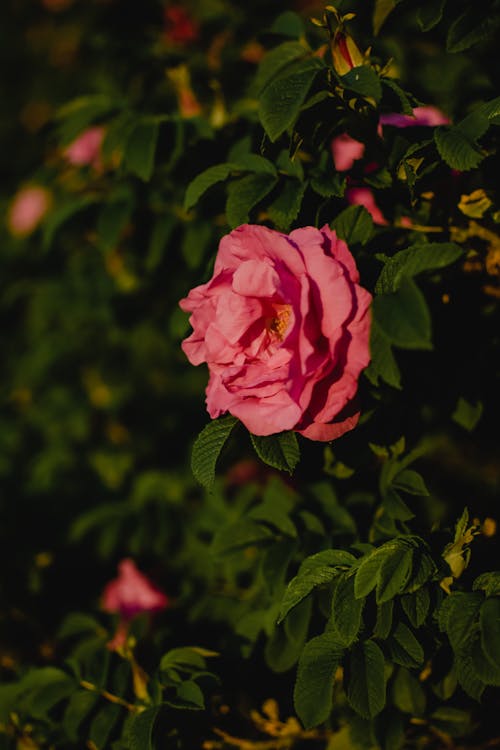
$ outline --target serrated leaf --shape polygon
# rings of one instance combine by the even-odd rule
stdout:
[[[446,0],[428,0],[419,6],[417,13],[417,19],[420,27],[424,32],[428,31],[438,24],[442,20]]]
[[[430,595],[428,590],[426,587],[422,587],[410,594],[404,594],[400,600],[404,611],[410,622],[415,628],[419,628],[425,621],[430,609]]]
[[[391,343],[401,348],[410,349],[431,349],[431,322],[430,313],[425,298],[422,293],[411,279],[404,277],[397,291],[392,293],[375,297],[372,304],[373,315],[381,329]]]
[[[253,522],[251,519],[243,519],[234,523],[219,530],[215,535],[212,544],[212,550],[215,555],[220,555],[229,554],[250,546],[253,546],[268,542],[274,538],[273,532],[261,524]]]
[[[455,243],[428,243],[426,244],[417,244],[399,252],[386,262],[376,283],[375,290],[377,294],[394,292],[399,288],[405,277],[413,277],[426,271],[434,271],[450,265],[463,255],[463,249]]]
[[[289,128],[294,124],[298,117],[302,106],[314,80],[318,73],[324,69],[324,63],[317,58],[309,58],[294,64],[284,73],[269,83],[260,96],[259,116],[262,124],[270,140],[274,142]]]
[[[418,496],[428,496],[429,492],[421,475],[416,471],[409,469],[404,469],[395,476],[392,482],[392,486],[407,493]]]
[[[323,173],[319,173],[311,178],[310,186],[317,194],[324,198],[339,197],[343,197],[344,195],[347,183],[346,178],[337,173],[333,174]]]
[[[216,463],[221,451],[231,432],[238,420],[234,417],[228,415],[212,421],[203,429],[197,438],[193,446],[191,465],[194,477],[209,491],[213,485],[215,478],[215,469]]]
[[[268,665],[275,673],[282,673],[287,671],[297,662],[307,637],[312,608],[312,599],[304,599],[291,611],[283,624],[276,627],[267,642],[265,648],[265,658]]]
[[[148,708],[140,713],[132,715],[127,725],[126,736],[126,740],[131,750],[153,750],[153,742],[152,742],[154,726],[159,713],[159,707]]]
[[[480,620],[481,643],[482,649],[486,657],[494,667],[500,670],[500,598],[496,597],[489,597],[483,603],[480,610]]]
[[[398,492],[390,486],[385,492],[382,506],[388,515],[393,519],[404,521],[412,519],[415,515],[401,498]]]
[[[296,712],[306,729],[310,729],[326,720],[331,712],[333,687],[335,673],[343,658],[344,648],[331,632],[327,632],[314,638],[307,643],[300,657],[294,691],[294,704]]]
[[[234,158],[232,162],[235,168],[255,173],[264,173],[276,176],[277,172],[275,165],[270,161],[260,155],[251,153],[246,153]]]
[[[362,559],[356,572],[354,590],[356,598],[366,597],[377,585],[380,568],[389,553],[382,547],[368,554]]]
[[[477,675],[472,660],[472,654],[462,652],[455,654],[455,666],[458,682],[467,694],[477,701],[480,701],[486,685]]]
[[[424,658],[424,652],[420,643],[410,629],[403,622],[399,622],[396,626],[390,638],[387,643],[391,659],[396,663],[404,667],[413,668],[420,666],[423,662]]]
[[[370,334],[370,343],[371,361],[364,373],[372,383],[377,387],[380,379],[384,380],[387,384],[397,389],[401,389],[401,373],[392,351],[392,347],[390,341],[383,332],[375,319],[372,319],[372,324]]]
[[[486,572],[480,575],[474,580],[473,587],[473,591],[482,590],[485,592],[485,596],[500,596],[500,571],[493,571],[491,572]]]
[[[356,558],[350,553],[344,550],[326,549],[305,558],[301,564],[299,571],[300,574],[308,572],[315,569],[327,566],[333,567],[337,567],[341,566],[350,567],[356,563]]]
[[[300,42],[285,42],[266,53],[259,65],[252,87],[259,94],[269,82],[283,71],[284,68],[307,54],[307,50]]]
[[[198,202],[201,197],[209,188],[218,183],[227,179],[233,169],[233,164],[229,163],[223,163],[208,168],[196,176],[188,186],[186,192],[184,202],[184,209],[189,210]]]
[[[146,182],[151,179],[154,169],[154,163],[157,144],[159,133],[159,122],[153,118],[144,118],[137,123],[130,133],[125,146],[124,153],[124,162],[127,169],[142,180]]]
[[[248,512],[247,517],[259,521],[267,523],[286,535],[292,538],[297,538],[297,530],[295,525],[285,510],[270,502],[263,502],[253,508]]]
[[[399,100],[401,105],[401,109],[402,113],[411,116],[413,115],[413,108],[409,98],[405,91],[391,78],[387,78],[381,77],[381,83],[395,93]]]
[[[485,157],[485,153],[474,140],[469,137],[464,133],[460,131],[458,127],[446,126],[440,126],[434,130],[434,138],[438,152],[442,159],[452,168],[461,171],[467,171],[477,167]]]
[[[300,451],[296,435],[292,430],[268,436],[258,436],[251,434],[251,439],[254,449],[261,460],[272,467],[292,474],[300,458]]]
[[[483,601],[483,596],[479,593],[454,592],[443,602],[444,614],[440,615],[440,622],[445,628],[454,651],[460,651],[470,636],[473,625],[478,617],[480,608]]]
[[[248,174],[240,179],[231,181],[227,189],[227,198],[225,210],[228,224],[231,229],[249,222],[249,212],[273,189],[277,182],[277,178],[266,172]]]
[[[388,637],[392,627],[393,620],[394,600],[392,599],[377,606],[377,613],[376,620],[373,632],[374,637],[379,639],[384,640]]]
[[[292,224],[299,214],[306,187],[305,183],[295,179],[285,179],[281,181],[279,193],[276,198],[267,208],[267,214],[278,230],[285,232],[289,231]]]
[[[355,645],[350,655],[349,664],[349,676],[347,688],[347,697],[350,704],[355,711],[364,718],[370,719],[377,715],[385,707],[386,695],[385,675],[384,668],[385,664],[383,654],[379,647],[372,641],[366,641]]]
[[[362,621],[362,612],[365,599],[356,599],[354,595],[354,575],[348,572],[341,575],[336,584],[332,601],[331,621],[341,640],[347,646],[351,645],[356,638],[361,627]]]
[[[366,244],[371,238],[373,234],[373,221],[367,210],[362,206],[349,206],[338,215],[332,224],[332,228],[336,231],[337,235],[342,239],[350,246],[357,243]]]
[[[311,593],[317,587],[330,584],[339,573],[338,569],[326,566],[322,566],[309,570],[294,577],[289,583],[283,597],[278,618],[278,623],[281,623],[291,610]]]
[[[477,401],[474,405],[463,397],[459,397],[454,411],[452,415],[452,420],[468,431],[474,430],[482,415],[483,411],[483,405],[481,401]]]
[[[400,667],[397,671],[394,679],[392,683],[392,700],[395,706],[404,713],[419,717],[424,715],[426,706],[426,697],[425,692],[422,687],[417,678],[413,675],[404,667]]]
[[[384,545],[386,552],[379,571],[377,584],[376,599],[378,605],[391,599],[405,589],[412,572],[413,550],[404,543],[396,541],[389,542]]]
[[[479,13],[476,7],[466,8],[465,12],[458,16],[450,26],[448,32],[446,43],[447,52],[456,53],[461,52],[482,41],[486,40],[496,32],[500,26],[500,19],[497,12],[486,13],[486,14]]]
[[[382,88],[380,79],[375,70],[367,65],[361,65],[352,68],[350,71],[341,77],[341,83],[347,89],[363,97],[373,99],[376,103],[380,102],[382,95]]]

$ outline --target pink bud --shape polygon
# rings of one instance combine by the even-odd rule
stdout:
[[[84,131],[64,150],[64,155],[68,162],[75,166],[91,166],[98,171],[102,168],[101,155],[101,148],[105,133],[105,128],[101,126],[93,126]]]
[[[355,161],[363,157],[365,150],[365,145],[351,137],[346,132],[333,138],[331,145],[332,155],[336,170],[340,172],[347,171],[351,169]]]
[[[380,116],[380,125],[389,125],[400,128],[416,126],[433,126],[449,124],[451,120],[440,110],[432,105],[413,108],[413,116],[397,113],[387,113]]]
[[[346,198],[349,204],[354,205],[362,205],[369,212],[375,224],[380,225],[388,225],[388,222],[377,205],[373,193],[371,189],[363,187],[356,188],[349,188],[346,192]]]
[[[118,614],[123,621],[128,621],[138,614],[144,612],[152,613],[165,609],[169,604],[169,598],[143,574],[138,569],[132,559],[126,558],[119,563],[118,567],[119,573],[118,577],[107,584],[103,593],[102,606],[105,611]]]
[[[7,222],[7,227],[12,235],[20,237],[28,235],[34,231],[49,209],[51,204],[51,195],[48,190],[40,186],[31,186],[23,188],[17,193],[12,202],[8,211]]]

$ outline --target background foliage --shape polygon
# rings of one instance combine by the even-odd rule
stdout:
[[[0,297],[2,362],[0,433],[1,516],[0,531],[0,748],[130,748],[322,747],[329,748],[483,747],[496,745],[500,674],[500,574],[498,568],[498,314],[500,251],[498,181],[499,67],[494,65],[500,10],[498,0],[339,2],[349,36],[368,57],[354,70],[339,70],[328,44],[339,17],[321,3],[204,0],[178,5],[120,0],[4,0],[0,29],[4,80],[0,119],[3,158]],[[247,220],[282,230],[328,223],[349,243],[365,285],[373,294],[372,363],[359,383],[363,417],[357,429],[325,447],[287,434],[259,440],[229,415],[209,424],[204,405],[206,370],[189,366],[179,346],[190,328],[177,300],[210,276],[219,238]],[[131,557],[170,597],[164,612],[133,618],[126,647],[109,649],[118,618],[103,611],[101,593],[124,557]],[[44,186],[51,205],[32,232],[18,232],[12,224],[13,199],[25,185]],[[408,113],[419,104],[437,106],[451,125],[377,129],[380,113]],[[66,149],[87,127],[105,129],[99,161],[79,165],[70,162]],[[364,144],[364,155],[347,173],[334,170],[330,142],[344,132]],[[368,210],[350,202],[349,188],[369,188],[385,220],[375,224]]]

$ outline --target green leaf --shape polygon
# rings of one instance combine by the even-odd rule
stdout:
[[[285,232],[289,231],[292,224],[299,214],[305,192],[306,184],[296,179],[284,179],[281,183],[279,192],[276,198],[267,208],[267,214],[278,230]]]
[[[213,229],[209,222],[201,221],[194,221],[186,224],[183,238],[181,244],[181,253],[189,269],[199,269],[205,260],[208,248],[213,238]]]
[[[336,232],[338,236],[342,239],[350,246],[357,243],[366,244],[371,238],[373,234],[373,221],[367,210],[362,206],[349,206],[340,213],[333,222],[331,226]]]
[[[332,698],[335,673],[342,660],[344,648],[330,631],[314,638],[307,643],[300,657],[294,691],[294,704],[296,712],[306,729],[309,729],[320,724],[327,719],[332,709]]]
[[[184,208],[189,211],[199,200],[204,193],[211,187],[217,183],[226,180],[234,169],[234,165],[230,163],[223,163],[208,168],[196,176],[190,183],[187,188],[184,201]]]
[[[395,706],[404,713],[419,717],[424,715],[426,706],[426,697],[425,692],[417,678],[406,669],[401,666],[397,671],[394,679],[392,683],[392,700]]]
[[[382,96],[382,88],[380,79],[375,70],[367,65],[361,65],[353,68],[347,73],[340,78],[342,85],[347,89],[363,97],[374,99],[376,103],[379,103]]]
[[[378,639],[384,640],[388,637],[392,627],[393,620],[394,600],[392,599],[381,604],[377,606],[377,613],[376,620],[373,632],[374,637]]]
[[[396,492],[391,486],[385,492],[382,506],[386,512],[391,518],[402,521],[407,521],[414,517],[415,515],[401,498],[398,492]]]
[[[455,666],[458,682],[467,694],[477,701],[480,701],[486,685],[477,675],[473,663],[471,654],[462,652],[455,654]]]
[[[400,286],[405,277],[413,277],[423,272],[436,270],[450,265],[463,255],[463,249],[454,243],[429,243],[414,245],[397,253],[385,263],[376,284],[375,290],[377,294],[395,292]]]
[[[58,639],[63,640],[76,635],[89,634],[97,634],[104,630],[97,620],[93,617],[85,613],[76,612],[72,612],[65,617],[57,632]]]
[[[278,618],[278,623],[281,623],[291,610],[310,594],[316,587],[330,584],[339,573],[338,569],[326,566],[322,566],[297,575],[289,583],[283,597]]]
[[[44,718],[53,707],[62,700],[69,697],[77,688],[77,684],[74,678],[60,669],[53,667],[33,668],[23,677],[19,685],[19,707],[28,712],[30,716],[37,718]]]
[[[87,690],[78,690],[70,696],[66,707],[62,721],[62,725],[70,740],[74,742],[78,741],[79,732],[78,731],[81,724],[94,707],[98,699],[98,695]]]
[[[176,218],[167,213],[157,217],[155,221],[152,229],[148,248],[145,262],[146,270],[150,272],[155,270],[161,262],[165,251],[169,244],[169,240],[176,224]]]
[[[196,647],[178,647],[170,650],[162,656],[160,663],[160,670],[164,671],[173,668],[180,669],[183,671],[193,672],[206,669],[206,663],[204,650]],[[215,652],[206,652],[206,655],[215,655]]]
[[[485,592],[485,596],[500,596],[500,571],[493,571],[491,572],[486,572],[480,575],[474,580],[473,587],[473,591],[482,590]]]
[[[275,535],[266,527],[249,519],[243,519],[220,529],[215,535],[212,544],[212,550],[214,554],[219,556],[232,553],[244,548],[269,542]]]
[[[339,197],[343,197],[345,192],[347,182],[345,177],[344,177],[339,173],[330,174],[321,172],[314,175],[311,179],[310,186],[317,194],[324,198]]]
[[[440,627],[447,632],[451,644],[454,651],[460,651],[469,637],[474,624],[478,617],[480,608],[483,601],[483,596],[479,593],[457,592],[452,592],[444,601],[440,608],[439,617]]]
[[[159,713],[159,707],[148,708],[140,713],[133,715],[127,724],[126,736],[126,740],[129,746],[130,750],[153,750],[153,732],[155,723]]]
[[[251,87],[259,94],[270,81],[284,71],[282,70],[299,59],[305,57],[308,53],[307,49],[302,43],[291,41],[283,43],[266,53],[259,65],[256,76]]]
[[[354,576],[350,571],[340,576],[334,590],[334,595],[332,600],[331,621],[341,640],[346,646],[350,646],[356,638],[361,627],[362,621],[362,611],[364,604],[364,598],[356,599],[354,595]]]
[[[296,13],[292,11],[285,11],[278,16],[274,21],[268,31],[271,33],[297,39],[304,34],[304,26],[302,18]]]
[[[482,415],[483,411],[483,405],[481,401],[477,401],[474,405],[463,397],[459,397],[458,401],[452,416],[453,421],[468,431],[474,430]]]
[[[129,135],[125,148],[124,155],[124,162],[127,169],[146,183],[151,179],[154,169],[154,164],[156,149],[159,133],[159,121],[155,118],[144,118],[138,122]]]
[[[379,647],[372,641],[365,641],[354,646],[349,659],[349,675],[347,689],[347,697],[350,704],[359,715],[366,719],[370,719],[377,715],[384,708],[386,699],[385,673],[384,668],[385,664],[383,654]]]
[[[405,543],[399,540],[394,540],[383,545],[385,555],[380,568],[378,576],[376,598],[377,604],[380,604],[391,599],[395,596],[403,591],[411,575],[412,571],[413,552],[412,548]]]
[[[449,28],[446,43],[447,52],[456,53],[461,52],[480,42],[485,41],[495,33],[500,27],[500,20],[497,9],[496,13],[492,8],[491,13],[482,14],[477,7],[473,6],[457,17]]]
[[[403,622],[399,622],[396,626],[390,638],[387,643],[391,659],[396,663],[404,667],[413,668],[419,667],[423,663],[424,657],[424,652],[421,645],[413,633]]]
[[[170,702],[175,705],[176,708],[184,708],[194,710],[201,710],[205,708],[205,701],[203,693],[198,684],[193,680],[186,680],[177,687],[177,700]]]
[[[419,6],[417,13],[417,18],[420,28],[425,32],[433,28],[442,20],[446,0],[428,0]]]
[[[413,113],[413,108],[409,98],[405,91],[391,78],[387,78],[381,77],[381,83],[395,93],[399,100],[401,105],[401,109],[402,113],[411,116]]]
[[[480,621],[481,643],[482,649],[487,658],[495,668],[500,669],[500,598],[496,597],[490,597],[485,600],[482,605],[480,611]]]
[[[259,116],[262,124],[270,140],[274,142],[289,128],[293,126],[299,115],[302,106],[312,84],[319,71],[324,69],[324,63],[317,58],[310,57],[302,61],[295,63],[284,73],[269,83],[260,96]]]
[[[277,178],[266,172],[261,172],[247,175],[240,179],[231,181],[228,187],[227,192],[226,213],[227,221],[231,229],[249,222],[249,212],[273,189],[277,182]]]
[[[100,750],[109,746],[107,743],[109,737],[120,716],[124,712],[124,708],[117,704],[109,703],[101,708],[93,718],[88,731],[88,739],[93,742],[96,747]]]
[[[133,206],[130,200],[126,200],[108,203],[104,205],[100,213],[97,226],[98,240],[99,244],[104,251],[115,249],[118,245],[121,235],[129,222],[132,214]]]
[[[292,474],[300,458],[300,451],[296,435],[292,430],[268,436],[258,436],[251,434],[251,439],[254,449],[261,460],[272,467]]]
[[[412,280],[405,277],[402,281],[398,290],[390,294],[379,295],[373,300],[372,307],[373,315],[386,337],[396,346],[407,349],[431,349],[431,318],[424,296]]]
[[[57,205],[55,209],[48,215],[44,223],[43,230],[42,247],[45,251],[51,246],[57,233],[60,229],[67,221],[91,206],[96,205],[99,201],[97,195],[89,195],[68,198]]]
[[[245,153],[234,158],[233,161],[234,168],[255,173],[265,173],[276,177],[277,173],[275,165],[270,161],[260,155],[251,153]]]
[[[81,96],[66,103],[56,111],[55,118],[58,122],[58,130],[62,145],[67,145],[91,125],[100,120],[105,116],[123,107],[124,102],[117,97],[106,94],[95,94],[93,95]]]
[[[429,493],[422,477],[418,472],[408,469],[404,469],[395,476],[392,482],[392,486],[409,494],[420,496],[428,496]]]
[[[412,593],[401,596],[401,603],[404,611],[410,622],[415,628],[419,628],[424,623],[429,612],[430,604],[430,595],[428,590],[426,587],[422,587]]]
[[[355,597],[358,598],[365,597],[376,587],[381,566],[389,553],[382,546],[362,558],[356,573],[354,589]]]
[[[386,19],[396,6],[399,0],[376,0],[373,15],[373,31],[375,36],[377,36]]]
[[[307,637],[312,608],[312,599],[303,600],[290,612],[283,625],[277,625],[265,646],[265,658],[268,665],[275,673],[282,673],[287,671],[297,662]]]
[[[384,380],[387,384],[397,389],[401,389],[401,373],[393,354],[391,343],[387,337],[383,332],[375,319],[373,317],[370,334],[370,341],[371,361],[364,373],[372,383],[377,387],[380,379]]]
[[[434,134],[434,138],[438,152],[442,159],[452,168],[461,171],[467,171],[477,167],[484,158],[486,154],[474,140],[460,130],[458,126],[454,127],[450,126],[440,126],[435,129]]]
[[[297,538],[297,530],[293,522],[284,508],[277,506],[273,503],[264,501],[250,510],[247,515],[247,517],[257,521],[264,522],[274,527],[286,536],[293,538]]]
[[[197,438],[193,446],[191,462],[191,468],[196,479],[208,490],[212,488],[215,478],[215,468],[218,457],[232,430],[238,421],[235,417],[228,415],[212,421],[203,429]]]
[[[327,549],[314,554],[304,559],[299,570],[299,574],[305,573],[313,570],[327,566],[334,567],[352,567],[356,562],[356,558],[350,553],[344,550]]]
[[[443,705],[436,709],[430,716],[429,725],[436,727],[440,731],[452,737],[460,737],[470,733],[472,727],[471,716],[469,712],[451,706]]]

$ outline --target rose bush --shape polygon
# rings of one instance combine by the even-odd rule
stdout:
[[[192,364],[208,363],[210,376],[206,396],[208,412],[213,419],[227,412],[240,419],[253,434],[264,436],[287,430],[294,430],[313,440],[327,441],[338,437],[355,426],[360,415],[355,401],[360,373],[369,363],[370,294],[358,284],[359,276],[355,262],[345,242],[326,226],[321,229],[306,227],[295,230],[288,236],[263,226],[242,225],[221,240],[211,281],[195,288],[180,303],[181,309],[189,313],[193,332],[183,343],[183,350]]]

